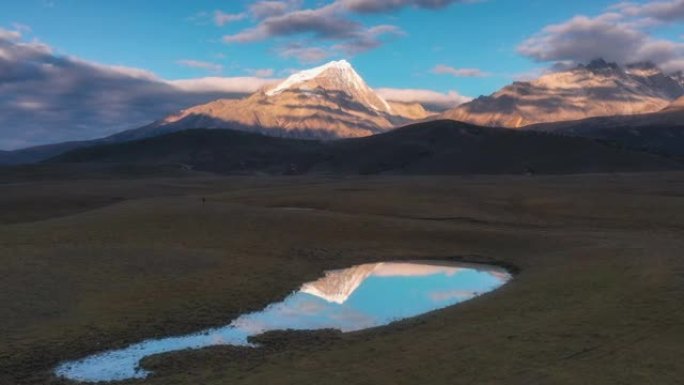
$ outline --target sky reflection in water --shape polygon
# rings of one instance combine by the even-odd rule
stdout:
[[[226,326],[184,336],[147,340],[122,349],[100,353],[78,361],[62,363],[56,370],[56,375],[73,380],[87,382],[114,381],[146,377],[149,373],[138,366],[144,357],[162,353],[220,345],[253,346],[248,341],[248,337],[275,330],[300,330],[337,329],[348,332],[385,325],[397,320],[408,318],[459,303],[495,289],[506,283],[512,277],[501,268],[477,265],[414,263],[379,263],[356,266],[348,269],[327,272],[324,278],[306,284],[281,302],[270,305],[261,311],[241,316]]]

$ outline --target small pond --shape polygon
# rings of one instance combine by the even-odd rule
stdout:
[[[460,303],[499,288],[511,279],[511,275],[504,269],[493,266],[436,262],[415,262],[411,263],[380,263],[359,265],[346,269],[327,272],[317,281],[306,283],[282,301],[268,306],[261,311],[242,315],[226,326],[182,336],[146,340],[119,350],[106,351],[80,360],[61,364],[55,371],[58,376],[81,382],[116,381],[145,377],[150,373],[139,367],[141,359],[155,354],[220,345],[253,346],[247,339],[268,331],[283,330],[304,330],[337,329],[343,332],[351,332],[386,325],[394,321],[413,317]]]

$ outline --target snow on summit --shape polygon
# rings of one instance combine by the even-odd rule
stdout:
[[[388,102],[373,91],[366,83],[361,76],[357,73],[349,62],[345,60],[333,61],[318,67],[306,70],[293,74],[284,81],[272,89],[266,92],[266,96],[274,96],[286,91],[310,91],[320,88],[329,91],[338,91],[346,93],[350,98],[359,102],[374,110],[387,113],[391,113],[392,109]]]

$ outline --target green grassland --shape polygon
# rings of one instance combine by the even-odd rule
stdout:
[[[324,271],[365,262],[438,258],[500,263],[518,272],[510,285],[464,304],[381,328],[344,335],[332,332],[270,333],[262,337],[263,349],[221,347],[152,357],[143,363],[156,374],[135,384],[625,384],[680,384],[684,375],[684,223],[684,173],[630,174],[539,177],[350,177],[346,178],[282,177],[220,177],[188,173],[181,176],[57,180],[22,178],[0,185],[0,384],[69,384],[52,376],[51,369],[59,362],[153,337],[173,335],[225,324],[238,315],[280,299]]]

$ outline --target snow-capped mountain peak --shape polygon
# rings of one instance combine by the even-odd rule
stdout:
[[[226,128],[258,132],[266,135],[292,137],[302,139],[333,139],[362,137],[387,132],[395,127],[426,118],[431,115],[419,104],[388,102],[373,91],[347,61],[341,60],[294,74],[284,81],[261,90],[243,99],[220,99],[204,104],[191,107],[166,117],[148,126],[126,132],[126,137],[135,139],[193,128],[219,129]]]
[[[378,112],[391,113],[392,109],[388,102],[374,92],[354,69],[350,63],[345,60],[333,61],[318,67],[306,70],[293,74],[284,81],[266,92],[266,96],[273,97],[288,91],[299,92],[304,92],[315,95],[317,89],[321,89],[327,91],[337,91],[346,94],[349,98]]]
[[[286,80],[279,84],[274,88],[265,93],[269,96],[274,96],[287,90],[295,88],[301,84],[314,79],[318,77],[327,70],[332,69],[338,72],[347,75],[348,81],[352,84],[358,84],[359,80],[362,81],[349,62],[345,60],[340,60],[327,63],[321,66],[306,70],[301,71],[291,75]],[[348,76],[351,73],[357,77]]]

